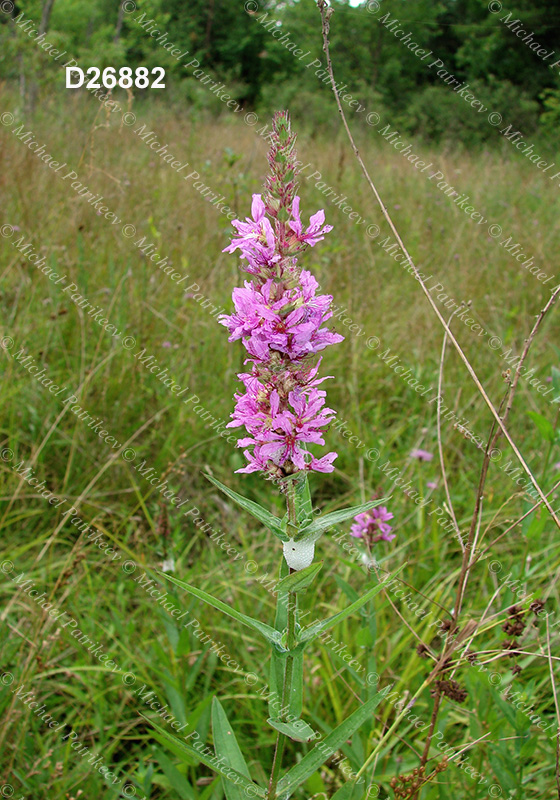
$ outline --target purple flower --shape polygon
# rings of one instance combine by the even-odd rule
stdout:
[[[292,359],[315,354],[329,345],[342,341],[343,337],[322,326],[323,322],[333,316],[329,310],[332,300],[330,295],[313,295],[317,284],[308,272],[302,271],[300,276],[301,286],[286,290],[277,300],[276,288],[277,284],[270,278],[261,286],[256,288],[253,283],[246,281],[244,289],[238,288],[232,292],[236,313],[229,316],[223,314],[218,321],[230,330],[230,342],[242,338],[249,354],[259,361],[269,357],[272,350],[284,353]]]
[[[366,539],[370,545],[379,541],[392,541],[396,535],[391,533],[393,527],[386,523],[393,518],[393,514],[386,509],[383,505],[372,509],[370,511],[359,514],[354,518],[355,524],[351,526],[350,535],[354,537]]]
[[[432,490],[438,489],[437,488],[438,484],[436,483],[438,482],[430,481],[432,482],[427,482],[426,487]]]
[[[318,387],[325,378],[316,378],[320,360],[313,364],[313,357],[329,345],[342,341],[343,337],[324,326],[331,317],[332,296],[316,294],[320,287],[311,273],[298,267],[296,255],[322,240],[333,227],[326,224],[323,210],[313,215],[305,232],[301,223],[295,179],[296,169],[295,137],[291,132],[287,113],[275,114],[269,157],[271,173],[267,180],[265,196],[253,194],[252,217],[232,222],[237,231],[225,252],[240,251],[243,267],[252,277],[233,292],[234,313],[220,316],[219,322],[229,330],[229,341],[241,340],[248,356],[245,363],[251,364],[251,371],[238,375],[246,391],[235,396],[236,404],[229,427],[245,427],[248,435],[238,441],[249,463],[238,472],[262,471],[280,478],[305,470],[332,472],[336,452],[317,458],[306,449],[308,445],[324,446],[323,431],[335,417],[335,412],[325,406],[326,392]]]
[[[413,449],[410,454],[410,457],[418,459],[419,461],[423,461],[430,462],[433,458],[433,454],[425,450],[421,449]]]
[[[237,228],[239,236],[233,238],[231,244],[222,251],[232,253],[237,249],[241,249],[241,257],[248,260],[251,268],[245,268],[256,275],[263,266],[271,266],[280,259],[280,255],[276,253],[276,239],[270,222],[265,216],[265,206],[260,195],[254,193],[252,204],[252,219],[246,218],[245,222],[235,220],[231,223]]]
[[[318,211],[317,213],[310,217],[310,225],[304,233],[299,211],[300,198],[296,195],[292,204],[291,212],[293,219],[289,225],[299,241],[312,246],[324,239],[324,235],[332,230],[332,226],[328,225],[324,225],[325,219],[325,215],[323,210]]]

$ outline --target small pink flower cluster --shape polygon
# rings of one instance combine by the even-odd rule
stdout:
[[[396,535],[391,533],[393,527],[386,523],[395,516],[384,506],[380,506],[370,510],[370,511],[359,514],[354,518],[355,522],[350,531],[351,536],[365,539],[370,544],[380,541],[392,541]]]

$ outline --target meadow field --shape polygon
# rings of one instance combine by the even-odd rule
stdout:
[[[91,95],[43,103],[29,119],[18,112],[18,98],[5,88],[0,95],[1,279],[1,670],[0,795],[40,800],[118,798],[221,800],[221,777],[155,736],[151,719],[170,732],[209,743],[212,696],[219,694],[256,783],[265,787],[276,733],[267,723],[268,654],[259,638],[164,579],[161,570],[213,594],[235,609],[272,624],[280,543],[208,482],[205,473],[282,515],[282,495],[260,476],[234,474],[245,462],[228,423],[244,357],[240,343],[230,344],[217,315],[232,312],[231,291],[243,281],[236,256],[225,254],[233,218],[245,218],[266,174],[268,118],[226,111],[218,118],[139,101],[111,114]],[[399,567],[398,579],[311,648],[304,678],[304,716],[324,735],[373,692],[392,687],[366,724],[294,794],[298,799],[331,797],[383,742],[366,772],[367,785],[357,797],[417,797],[411,774],[420,762],[435,702],[429,686],[422,690],[396,729],[381,740],[433,669],[454,606],[461,566],[461,546],[452,524],[438,452],[437,407],[441,407],[441,442],[453,511],[462,536],[468,531],[493,416],[449,342],[442,361],[443,330],[410,270],[396,258],[393,238],[335,117],[320,131],[296,119],[302,208],[306,217],[322,207],[333,230],[304,260],[337,308],[329,325],[346,339],[324,355],[321,371],[338,421],[326,433],[327,446],[339,453],[334,472],[310,478],[313,503],[324,512],[385,496],[396,539],[376,544],[368,565],[347,521],[325,535],[316,546],[323,572],[302,600],[302,613],[332,615]],[[559,716],[554,681],[558,673],[558,531],[503,436],[492,451],[476,542],[480,559],[470,572],[462,607],[460,648],[449,663],[426,771],[439,767],[417,796],[424,800],[556,797]],[[416,164],[379,134],[386,121],[354,131],[362,157],[433,298],[452,329],[496,409],[500,408],[529,333],[560,279],[559,185],[509,144],[470,152],[405,138]],[[521,373],[507,429],[554,509],[558,508],[560,376],[557,308],[552,308],[540,326]],[[285,762],[293,763],[311,746],[290,741]]]

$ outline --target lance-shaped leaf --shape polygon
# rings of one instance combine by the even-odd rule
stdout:
[[[303,666],[304,644],[298,643],[291,649],[280,652],[273,647],[271,661],[271,692],[275,694],[269,698],[269,711],[271,719],[278,718],[278,699],[282,700],[282,705],[286,702],[287,711],[293,718],[298,719],[302,713],[303,701]],[[279,624],[283,623],[282,632],[282,638],[287,645],[287,635],[286,631],[289,603],[295,604],[295,615],[297,621],[297,596],[291,597],[287,592],[279,591],[278,596],[277,613],[275,625],[278,629]],[[286,671],[288,667],[288,661],[291,661],[290,672],[291,676],[288,696],[284,700]],[[281,573],[285,579],[288,568],[283,558]]]
[[[273,719],[277,714],[275,708],[278,698],[282,698],[283,692],[286,663],[286,659],[284,654],[280,655],[276,648],[272,648],[271,652],[270,675],[269,716]],[[277,602],[274,628],[281,635],[287,626],[288,608],[288,596],[286,592],[276,590],[277,598]],[[289,568],[284,558],[282,558],[280,568],[279,582],[289,574]]]
[[[266,624],[245,615],[200,589],[192,586],[168,573],[160,572],[161,576],[183,589],[204,602],[261,634],[266,640],[275,645],[279,645],[281,640],[281,634]]]
[[[362,705],[354,712],[321,742],[317,742],[312,750],[304,756],[300,762],[293,767],[283,776],[278,785],[278,796],[288,796],[307,779],[340,748],[371,715],[376,706],[380,703],[391,687],[387,687]]]
[[[264,789],[253,782],[243,774],[219,761],[209,753],[209,747],[203,747],[200,751],[169,733],[144,715],[140,714],[155,730],[154,737],[157,741],[166,746],[186,763],[190,765],[194,762],[201,762],[214,771],[238,785],[248,789],[247,796],[252,797],[265,797],[266,793]]]
[[[284,521],[277,517],[263,507],[228,488],[212,476],[206,474],[205,477],[231,499],[260,522],[282,541],[288,541],[289,537],[286,533]]]
[[[316,734],[308,723],[301,719],[297,719],[291,722],[284,722],[280,720],[272,719],[268,719],[268,723],[276,730],[292,739],[292,740],[300,742],[308,742],[317,737]]]
[[[544,440],[553,443],[555,436],[555,428],[546,417],[536,412],[528,411],[526,415],[533,419],[541,435]]]
[[[388,582],[394,578],[406,565],[405,563],[397,570],[371,589],[364,595],[342,611],[322,621],[315,623],[303,630],[299,637],[299,641],[307,643],[311,641],[322,632],[332,627],[359,609],[380,592],[381,592]]]
[[[387,502],[387,498],[381,498],[354,507],[338,510],[322,516],[314,520],[308,525],[300,530],[297,536],[297,540],[309,538],[317,539],[326,530],[345,521],[373,508]]]
[[[289,575],[280,580],[274,590],[284,592],[297,593],[306,591],[322,568],[324,562],[316,562],[305,568]]]
[[[218,699],[214,696],[212,707],[212,730],[215,750],[217,758],[223,758],[227,766],[231,767],[239,773],[251,780],[250,773],[237,741],[231,725],[223,708]],[[222,777],[222,783],[227,800],[247,800],[247,795],[240,786]]]
[[[303,704],[303,658],[304,654],[302,648],[287,658],[292,658],[293,662],[292,673],[291,690],[288,699],[288,713],[295,718],[299,718],[302,712]]]
[[[313,517],[312,504],[308,478],[306,473],[302,479],[296,483],[295,491],[296,511],[296,516],[298,524],[301,526],[305,525]]]
[[[331,800],[357,800],[363,796],[363,789],[358,789],[356,778],[346,782],[346,783],[332,795]],[[357,779],[363,783],[363,778]]]
[[[158,762],[171,786],[181,800],[196,800],[196,796],[194,791],[190,784],[168,758],[162,750],[156,749],[154,754]]]
[[[270,692],[268,698],[268,704],[269,714],[272,718],[276,713],[277,704],[283,695],[283,690],[285,675],[286,659],[278,653],[275,649],[272,649],[271,654],[270,672],[269,675]]]
[[[278,581],[275,587],[275,591],[277,599],[276,611],[274,627],[278,632],[282,633],[287,626],[288,610],[288,596],[286,591],[281,588],[282,580],[289,576],[290,570],[284,558],[282,558],[280,566],[279,577]]]
[[[279,710],[283,705],[285,676],[288,658],[292,660],[291,684],[289,694],[286,700],[287,713],[297,719],[302,714],[303,700],[303,645],[300,645],[296,650],[280,653],[273,649],[271,655],[270,680],[270,692],[268,696],[269,715],[274,719],[278,717]]]

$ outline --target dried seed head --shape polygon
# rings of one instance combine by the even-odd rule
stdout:
[[[457,681],[453,680],[443,680],[439,682],[439,684],[442,694],[455,701],[463,704],[468,695],[467,691],[461,687]]]
[[[504,640],[502,643],[502,649],[510,651],[510,657],[521,655],[516,649],[517,643],[513,640]]]
[[[545,606],[545,601],[541,599],[537,599],[531,603],[529,607],[531,611],[533,611],[536,616]]]
[[[428,656],[429,651],[425,644],[424,643],[420,643],[417,647],[416,649],[416,653],[422,658],[427,658]]]

